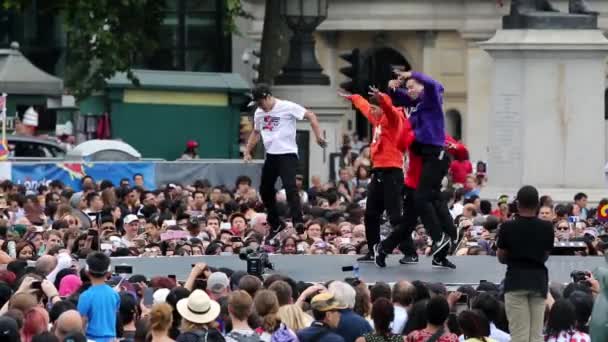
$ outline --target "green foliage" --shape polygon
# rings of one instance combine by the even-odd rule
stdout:
[[[77,98],[82,99],[94,91],[104,89],[107,79],[111,78],[116,72],[125,72],[130,80],[137,86],[139,82],[131,70],[134,58],[138,55],[148,55],[158,47],[158,30],[162,22],[164,4],[164,0],[96,0],[92,1],[80,0],[66,0],[66,6],[64,10],[65,22],[69,48],[67,56],[68,64],[66,70],[66,84],[70,87]]]
[[[163,12],[166,0],[45,0],[37,2],[37,6],[51,15],[61,14],[64,22],[68,45],[65,81],[66,85],[77,99],[84,99],[93,92],[104,89],[107,81],[117,72],[125,72],[134,85],[140,84],[131,69],[137,56],[151,55],[159,44],[159,31],[163,18]],[[225,33],[238,32],[235,21],[237,17],[248,17],[242,7],[241,0],[225,0]],[[0,0],[2,7],[7,10],[22,11],[31,4],[33,0]]]
[[[236,24],[236,18],[241,17],[250,19],[253,17],[243,9],[242,5],[241,0],[225,0],[225,15],[224,19],[225,21],[224,30],[226,35],[233,33],[240,33]]]

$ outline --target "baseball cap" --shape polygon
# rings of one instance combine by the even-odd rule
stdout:
[[[267,84],[261,83],[255,86],[252,90],[252,97],[253,101],[257,101],[265,98],[272,95],[270,88]]]
[[[170,290],[166,288],[162,288],[157,290],[153,293],[153,302],[155,305],[158,304],[165,303],[166,301],[166,299],[170,292]]]
[[[213,272],[209,277],[207,281],[207,290],[217,294],[221,293],[223,291],[229,287],[230,283],[227,275],[221,272]]]
[[[187,148],[195,148],[199,146],[198,142],[194,140],[188,140],[186,144]]]
[[[129,214],[125,216],[123,220],[124,224],[130,224],[135,221],[137,221],[139,220],[137,216],[133,214]]]
[[[311,304],[312,309],[317,311],[324,312],[336,310],[346,309],[346,307],[339,304],[331,293],[322,293],[317,295],[312,299]]]
[[[502,195],[498,198],[498,202],[499,206],[501,204],[507,204],[509,200],[509,196],[507,195]]]
[[[4,316],[0,318],[0,337],[2,337],[2,341],[13,342],[19,341],[19,330],[17,322],[11,317]]]

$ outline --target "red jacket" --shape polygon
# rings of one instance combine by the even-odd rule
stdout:
[[[415,189],[417,188],[420,179],[422,168],[422,158],[416,154],[408,152],[409,162],[404,181],[405,185],[410,188]],[[467,152],[466,146],[456,140],[452,137],[446,133],[445,145],[446,143],[447,151],[452,155],[456,155]]]
[[[348,97],[356,108],[364,115],[373,127],[371,147],[371,160],[373,168],[403,168],[403,157],[406,149],[412,141],[408,142],[408,137],[412,137],[413,140],[412,130],[409,122],[405,117],[402,110],[393,106],[390,97],[383,93],[378,96],[379,105],[383,113],[378,120],[371,112],[371,104],[360,95],[352,95]]]

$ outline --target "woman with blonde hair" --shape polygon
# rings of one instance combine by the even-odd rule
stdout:
[[[297,332],[302,329],[309,327],[313,321],[313,318],[304,312],[300,306],[296,304],[289,304],[291,305],[286,305],[279,308],[278,315],[279,319],[286,325],[286,327],[295,332]]]
[[[101,197],[104,204],[104,207],[115,207],[117,204],[117,199],[115,190],[112,188],[107,188],[101,192]]]
[[[162,303],[153,306],[151,310],[149,315],[150,327],[150,332],[151,342],[173,342],[174,340],[169,337],[168,333],[173,321],[172,312],[172,307],[168,304]]]
[[[278,316],[279,308],[279,302],[275,292],[268,290],[262,290],[257,292],[254,299],[254,306],[255,310],[262,322],[261,328],[263,332],[260,337],[261,340],[265,342],[270,342],[271,336],[281,325],[281,321]]]

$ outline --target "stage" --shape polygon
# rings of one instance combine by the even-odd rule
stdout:
[[[463,256],[450,258],[457,266],[456,270],[431,268],[431,258],[421,257],[419,265],[399,265],[397,256],[391,256],[387,261],[388,266],[382,270],[372,263],[359,263],[361,279],[369,284],[380,281],[389,283],[399,280],[419,280],[427,282],[439,282],[452,285],[469,284],[477,284],[481,280],[498,283],[503,279],[506,267],[498,262],[495,257],[485,256]],[[355,265],[356,256],[339,255],[335,256],[317,255],[271,255],[270,259],[276,270],[269,272],[284,274],[298,281],[315,282],[321,282],[352,277],[352,272],[342,272],[342,267]],[[144,258],[130,257],[112,258],[112,265],[129,265],[133,267],[133,274],[142,274],[148,277],[159,276],[176,275],[178,280],[186,280],[193,263],[204,262],[213,267],[225,267],[235,270],[246,270],[246,262],[241,260],[236,256],[151,257]],[[598,267],[607,266],[604,257],[551,256],[548,261],[549,275],[550,280],[565,283],[570,282],[570,273],[574,270],[593,270]]]

